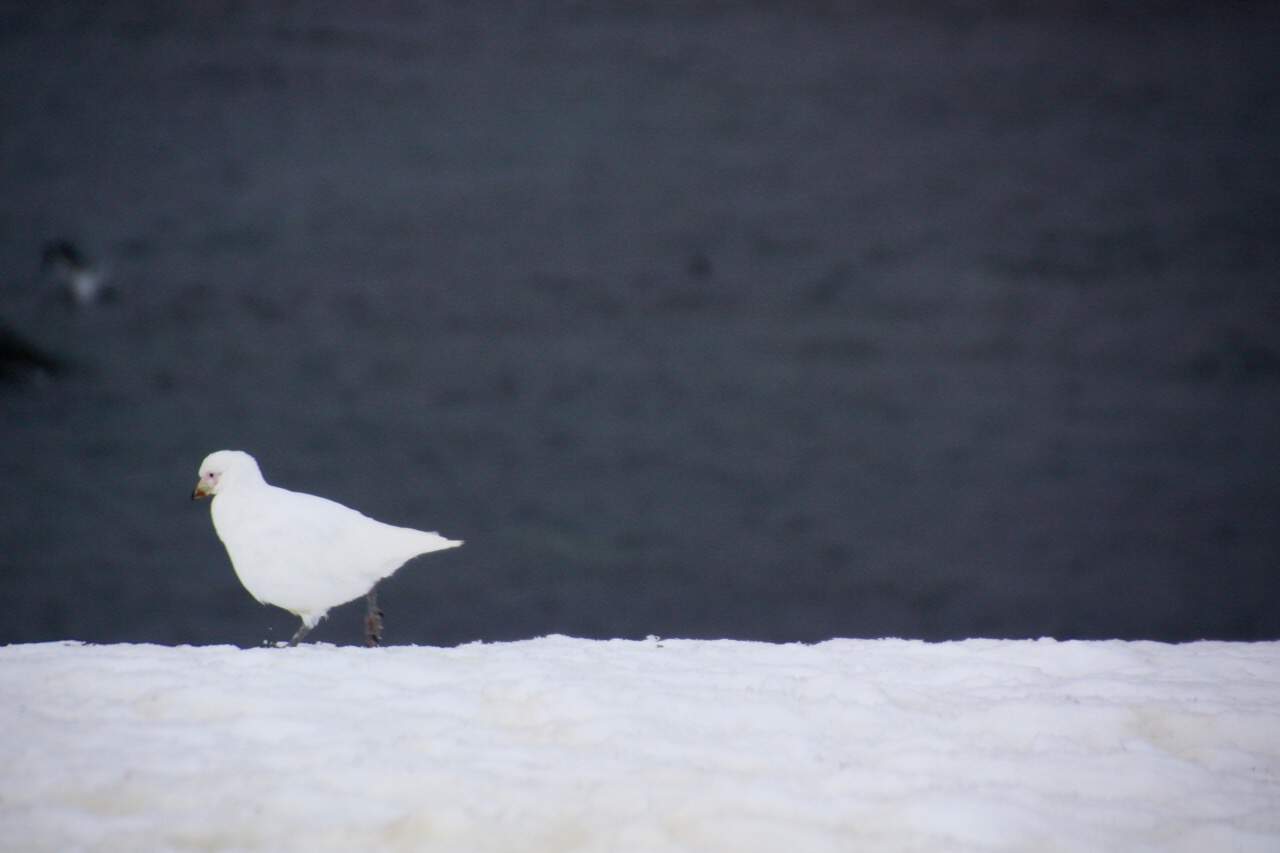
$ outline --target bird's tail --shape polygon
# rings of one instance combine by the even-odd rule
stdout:
[[[416,535],[414,545],[419,555],[441,550],[458,547],[464,544],[462,540],[454,540],[448,539],[435,532],[419,531],[414,530]]]

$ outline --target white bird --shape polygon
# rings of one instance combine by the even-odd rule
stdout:
[[[64,294],[74,307],[81,308],[114,297],[114,291],[107,283],[107,272],[90,262],[75,244],[65,239],[46,244],[42,256],[42,268],[63,290]]]
[[[331,500],[267,484],[254,457],[242,451],[222,450],[210,454],[202,461],[192,500],[212,496],[210,516],[242,585],[259,602],[280,607],[297,615],[303,622],[288,644],[294,646],[336,606],[366,595],[366,643],[373,646],[380,640],[381,614],[376,601],[376,584],[416,556],[464,544],[435,533],[384,524]]]

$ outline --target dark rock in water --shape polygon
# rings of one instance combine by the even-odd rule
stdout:
[[[686,269],[690,277],[702,279],[710,277],[713,273],[713,267],[711,259],[704,253],[700,252],[696,252],[688,258]]]
[[[840,263],[836,265],[807,287],[804,293],[807,303],[812,306],[825,307],[838,303],[851,284],[853,273],[847,264]]]
[[[7,384],[56,377],[66,372],[66,365],[64,361],[44,351],[27,341],[5,326],[0,325],[0,383]]]

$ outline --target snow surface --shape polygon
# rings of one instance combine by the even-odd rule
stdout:
[[[682,640],[590,641],[554,636],[514,643],[366,649],[310,646],[293,649],[54,643],[0,647],[0,847],[17,850],[726,850],[1036,850],[1280,850],[1280,643],[1171,645],[1120,642],[835,640],[812,646]]]

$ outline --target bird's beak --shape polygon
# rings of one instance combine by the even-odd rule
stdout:
[[[204,480],[200,480],[197,484],[192,493],[191,498],[193,501],[211,496]]]

